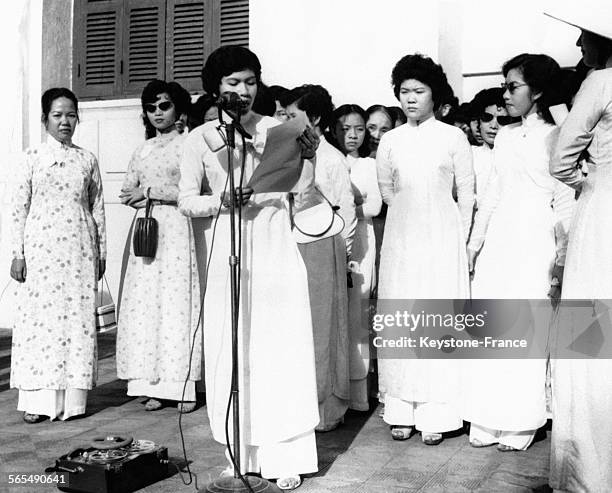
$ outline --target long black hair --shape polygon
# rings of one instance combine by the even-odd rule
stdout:
[[[366,112],[361,106],[354,104],[344,104],[339,107],[333,112],[330,125],[329,126],[329,134],[326,136],[332,145],[339,149],[342,153],[346,155],[343,145],[337,140],[336,133],[336,127],[341,118],[353,114],[358,114],[362,119],[364,123],[364,139],[361,145],[358,149],[358,153],[360,157],[368,157],[370,154],[369,133],[365,127],[367,122],[368,116]]]

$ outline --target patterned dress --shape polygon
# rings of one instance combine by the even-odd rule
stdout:
[[[98,260],[106,258],[105,220],[102,186],[97,160],[91,152],[73,145],[64,145],[49,136],[47,143],[26,151],[13,200],[13,257],[26,260],[27,270],[26,282],[18,287],[18,314],[13,333],[11,368],[11,386],[23,390],[54,389],[91,389],[95,382],[96,366],[95,296]]]
[[[155,259],[136,257],[130,242],[130,253],[124,281],[121,308],[118,323],[117,352],[117,370],[119,378],[128,379],[128,394],[181,400],[183,384],[189,369],[190,349],[198,323],[199,309],[199,285],[194,243],[190,219],[182,215],[176,205],[180,173],[179,164],[184,137],[174,131],[148,140],[136,149],[129,164],[123,188],[141,187],[145,190],[150,187],[150,198],[164,202],[153,206],[152,215],[158,222],[158,245]],[[195,400],[194,382],[200,378],[201,353],[201,330],[197,336],[191,360],[190,385],[184,400]],[[139,209],[138,216],[143,217],[146,209]]]

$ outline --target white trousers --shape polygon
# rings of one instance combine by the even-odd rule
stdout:
[[[499,443],[505,445],[510,446],[518,450],[526,450],[532,443],[537,430],[530,430],[517,432],[515,431],[509,431],[495,430],[471,423],[469,436],[470,442],[474,439],[478,440],[484,445]]]
[[[385,404],[383,420],[390,425],[396,425],[415,426],[416,429],[422,432],[433,433],[441,433],[458,429],[462,427],[463,422],[454,406],[446,403],[405,401],[401,399],[386,394],[385,399]]]
[[[242,447],[241,464],[242,473],[251,472],[260,473],[262,477],[269,479],[282,478],[297,474],[306,474],[318,472],[318,461],[315,434],[314,429],[303,434],[281,442],[259,446],[246,445]],[[226,456],[229,457],[226,449]]]
[[[153,398],[181,401],[196,401],[195,386],[195,381],[188,381],[185,390],[184,399],[182,399],[184,382],[165,381],[161,380],[155,383],[140,379],[133,379],[128,380],[127,393],[128,396],[145,396]]]
[[[50,420],[58,419],[65,420],[73,416],[84,414],[85,412],[87,400],[87,389],[79,389],[69,388],[64,390],[52,389],[25,390],[19,389],[17,409],[30,414],[36,414],[44,416],[49,416]]]

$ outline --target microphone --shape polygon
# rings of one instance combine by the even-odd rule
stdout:
[[[226,91],[220,95],[216,102],[218,110],[219,121],[223,123],[224,122],[222,114],[224,112],[230,116],[233,122],[235,129],[244,137],[248,139],[252,139],[252,136],[244,129],[240,123],[241,112],[245,105],[239,95],[235,92]]]
[[[220,95],[216,102],[218,108],[223,110],[227,112],[233,118],[238,118],[239,120],[240,111],[243,105],[242,101],[240,97],[236,92],[232,92],[226,91]]]

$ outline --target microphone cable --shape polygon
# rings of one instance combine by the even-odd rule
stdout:
[[[238,208],[238,247],[237,264],[241,270],[242,254],[242,187],[244,176],[244,171],[246,163],[246,151],[245,138],[241,134],[242,140],[241,173],[239,183],[239,195],[240,205]],[[229,434],[229,420],[233,397],[230,388],[228,403],[226,408],[225,425],[225,434],[227,451],[235,471],[237,472],[239,478],[250,493],[254,493],[249,483],[245,478],[241,471],[237,466],[234,454],[232,452]],[[241,274],[236,278],[236,306],[240,307],[240,296]],[[239,375],[236,377],[234,373],[235,369],[232,363],[232,382],[235,377],[239,379]],[[234,151],[227,145],[228,153],[228,164],[230,159],[230,153]],[[232,168],[228,173],[229,178],[229,172],[235,172]],[[239,369],[238,363],[235,368]],[[240,454],[240,449],[237,453]]]
[[[222,208],[221,204],[214,218],[210,246],[206,261],[206,267],[200,301],[200,306],[198,318],[198,322],[191,341],[189,358],[188,369],[183,386],[181,401],[183,403],[189,377],[191,373],[191,367],[193,359],[193,354],[197,338],[200,328],[204,331],[204,305],[208,284],[208,277],[214,249],[217,226]],[[197,478],[196,474],[192,472],[189,466],[189,461],[187,457],[184,434],[182,424],[183,413],[179,413],[178,420],[179,431],[181,442],[183,457],[188,474],[189,480],[186,482],[178,465],[174,464],[184,485],[189,485],[195,482],[194,487],[199,490]],[[227,192],[229,181],[229,174],[227,175],[223,192]]]

